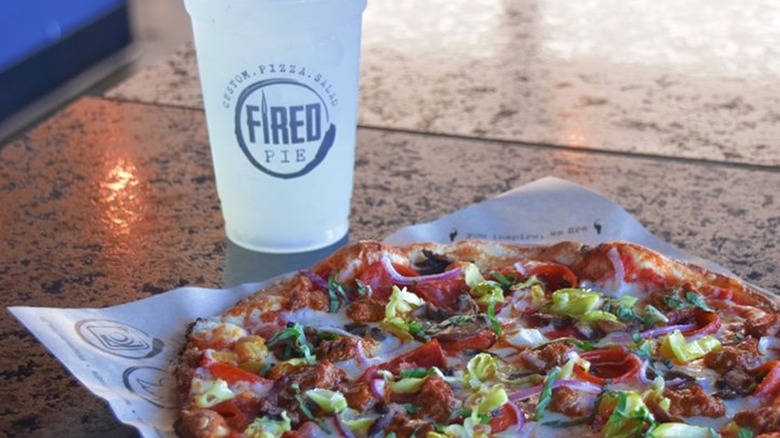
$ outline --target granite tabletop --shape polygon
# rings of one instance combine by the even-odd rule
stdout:
[[[769,0],[738,2],[730,0],[697,1],[649,0],[630,1],[592,0],[569,2],[530,0],[428,0],[423,7],[413,0],[371,0],[364,14],[359,122],[362,126],[624,152],[648,155],[743,163],[773,167],[780,166],[780,54],[780,2]],[[167,59],[106,93],[109,98],[202,109],[196,58],[191,43]]]
[[[657,236],[734,271],[739,276],[770,291],[780,292],[780,84],[780,4],[767,0],[748,2],[587,1],[577,2],[435,0],[426,3],[438,14],[419,13],[419,1],[371,1],[365,16],[361,98],[349,240],[381,238],[406,225],[428,221],[545,176],[557,176],[591,188],[618,202]],[[81,98],[0,149],[0,303],[7,306],[100,307],[133,301],[185,285],[220,287],[259,279],[313,262],[320,253],[269,259],[226,242],[215,186],[193,48],[189,45],[101,97]],[[135,430],[119,423],[104,402],[91,394],[6,310],[0,314],[0,335],[4,348],[0,368],[5,397],[0,409],[0,436],[136,436]]]
[[[214,287],[257,279],[271,274],[252,268],[253,255],[225,243],[202,111],[87,98],[78,101],[0,151],[0,266],[0,300],[4,306],[99,307],[132,301],[184,285]],[[697,255],[713,260],[768,290],[780,291],[780,257],[777,251],[780,222],[776,187],[780,187],[780,172],[745,166],[561,149],[554,147],[363,128],[359,129],[350,239],[380,238],[405,225],[429,220],[545,176],[555,175],[592,188],[620,203],[655,234]],[[134,430],[118,424],[104,402],[89,394],[9,313],[0,315],[0,334],[5,352],[0,358],[0,372],[5,388],[5,406],[0,412],[0,430],[11,436],[134,436]]]

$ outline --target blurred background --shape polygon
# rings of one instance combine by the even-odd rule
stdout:
[[[0,146],[14,135],[82,94],[98,95],[145,67],[154,63],[172,52],[185,41],[191,38],[191,28],[182,0],[3,0],[0,4],[0,116]]]

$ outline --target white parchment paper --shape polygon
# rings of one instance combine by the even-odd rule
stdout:
[[[172,437],[176,406],[169,366],[181,348],[187,325],[196,319],[221,313],[236,301],[258,290],[265,283],[255,283],[224,290],[185,287],[135,302],[102,309],[68,309],[25,307],[10,307],[10,311],[91,391],[108,402],[119,420],[137,428],[143,437]],[[429,223],[407,227],[389,236],[385,241],[395,244],[423,241],[447,242],[465,239],[492,239],[534,245],[569,240],[592,244],[613,240],[626,240],[641,244],[678,259],[691,261],[728,274],[723,268],[713,263],[690,255],[653,235],[616,203],[579,185],[556,178],[544,178]]]

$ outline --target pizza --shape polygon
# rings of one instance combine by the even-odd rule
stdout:
[[[736,279],[672,259],[633,243],[611,242],[589,247],[571,241],[537,248],[490,241],[465,240],[449,244],[421,243],[398,247],[368,240],[347,246],[307,270],[288,275],[248,297],[220,315],[199,319],[191,325],[174,373],[181,405],[175,431],[182,437],[376,437],[417,438],[547,436],[612,437],[746,437],[780,433],[780,317],[777,301]]]

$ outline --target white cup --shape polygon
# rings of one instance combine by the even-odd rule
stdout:
[[[342,239],[348,232],[350,202],[353,184],[362,13],[367,0],[183,0],[192,21],[208,130],[218,191],[228,238],[235,243],[251,250],[274,253],[304,252],[325,247]]]

